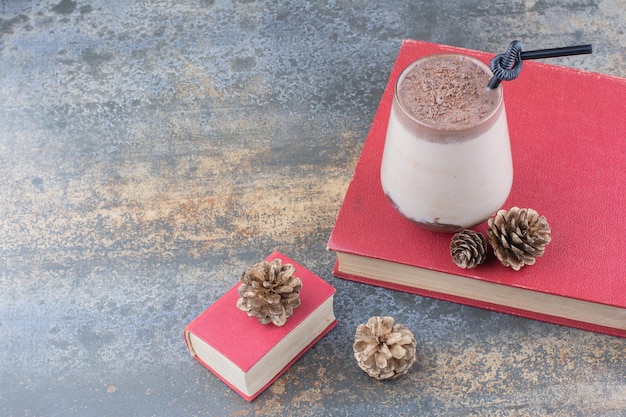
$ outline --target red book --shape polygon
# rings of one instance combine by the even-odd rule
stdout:
[[[521,74],[517,79],[503,84],[514,167],[513,188],[503,208],[530,207],[546,217],[552,231],[552,240],[536,263],[517,271],[504,267],[493,255],[485,264],[473,269],[461,269],[454,264],[449,252],[451,234],[429,232],[408,221],[396,212],[382,191],[379,172],[395,81],[404,67],[416,59],[433,53],[454,52],[473,56],[488,64],[494,54],[417,41],[405,41],[402,45],[328,242],[328,248],[338,254],[333,273],[339,277],[463,304],[626,338],[626,219],[623,213],[626,208],[626,121],[623,105],[626,100],[626,79],[525,60]],[[486,233],[486,222],[473,229]]]
[[[252,401],[311,347],[337,324],[333,311],[333,300],[335,289],[321,278],[282,254],[274,252],[266,260],[281,259],[284,264],[292,264],[296,270],[294,274],[302,280],[302,288],[300,294],[301,304],[283,326],[279,327],[272,324],[264,325],[237,308],[239,282],[199,316],[186,326],[184,333],[185,340],[191,355],[231,388],[248,401]]]

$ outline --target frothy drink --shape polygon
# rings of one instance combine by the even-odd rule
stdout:
[[[512,163],[507,123],[501,87],[489,91],[486,87],[492,75],[488,67],[480,61],[459,54],[436,54],[417,60],[404,70],[397,81],[389,122],[381,167],[381,179],[383,190],[396,208],[401,214],[428,229],[440,231],[455,231],[481,223],[500,208],[508,196],[512,183]]]

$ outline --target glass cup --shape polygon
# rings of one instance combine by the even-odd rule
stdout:
[[[477,59],[459,54],[435,54],[418,59],[403,70],[396,83],[380,171],[380,176],[383,190],[397,211],[425,229],[443,232],[453,232],[482,223],[500,208],[508,197],[512,185],[513,171],[506,114],[501,86],[489,91],[486,87],[492,75],[489,67]]]

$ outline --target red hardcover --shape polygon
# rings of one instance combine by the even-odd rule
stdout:
[[[209,364],[194,355],[187,336],[189,331],[213,347],[244,372],[248,371],[279,342],[298,326],[310,314],[335,293],[335,289],[324,280],[286,256],[278,252],[274,252],[265,260],[281,259],[283,264],[290,263],[296,268],[294,275],[300,278],[303,284],[300,295],[301,304],[283,326],[262,325],[253,317],[248,317],[245,312],[237,309],[236,304],[239,296],[237,291],[241,283],[235,285],[207,309],[185,327],[185,341],[193,357],[247,401],[251,401],[259,395],[267,388],[308,350],[337,324],[337,320],[333,320],[316,338],[297,355],[260,390],[250,395],[239,390]]]
[[[525,267],[517,272],[500,264],[495,258],[475,269],[463,270],[454,264],[448,251],[451,235],[426,231],[400,216],[389,203],[380,186],[379,170],[395,82],[403,68],[420,57],[434,53],[455,52],[473,56],[488,64],[494,54],[407,39],[402,45],[328,242],[328,249],[456,275],[467,278],[626,309],[626,220],[622,213],[626,206],[626,121],[622,104],[626,101],[626,79],[525,60],[521,75],[515,80],[503,83],[504,93],[514,165],[514,178],[511,193],[503,208],[516,206],[533,208],[548,219],[552,232],[552,241],[534,265]],[[476,300],[412,287],[400,286],[344,273],[337,262],[333,271],[336,276],[427,296],[573,327],[626,337],[626,327],[617,329]],[[484,223],[473,229],[484,233],[487,227]]]

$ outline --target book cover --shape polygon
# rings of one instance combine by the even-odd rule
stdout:
[[[503,84],[513,159],[514,175],[512,190],[503,208],[530,207],[546,217],[552,230],[552,241],[536,264],[517,271],[505,267],[492,256],[488,262],[474,269],[463,270],[454,264],[449,253],[450,234],[426,231],[402,217],[393,208],[382,191],[379,172],[395,81],[404,67],[416,59],[432,53],[453,52],[472,56],[488,64],[494,54],[407,39],[402,45],[328,242],[328,249],[338,252],[334,272],[336,276],[445,300],[622,337],[626,337],[626,224],[621,212],[626,206],[626,127],[622,104],[626,99],[626,79],[525,60],[521,74],[517,79]],[[398,266],[402,274],[409,273],[418,278],[397,283],[382,281],[379,276],[364,270],[345,270],[342,257],[351,264],[354,256],[364,263],[380,261],[388,267]],[[545,310],[542,304],[563,304],[562,311]],[[486,233],[486,222],[473,229]],[[438,285],[443,277],[451,280],[445,285]],[[586,314],[595,311],[596,318],[589,320]],[[468,286],[476,286],[476,291],[466,291]]]
[[[251,401],[268,387],[298,359],[337,324],[332,309],[332,302],[335,290],[330,284],[283,254],[274,251],[266,260],[281,259],[284,264],[292,264],[295,268],[294,275],[302,280],[302,289],[300,293],[301,303],[283,326],[263,325],[236,307],[240,282],[235,285],[195,319],[187,325],[184,331],[185,341],[191,355],[247,401]],[[281,354],[286,346],[299,347],[291,356]],[[206,345],[214,354],[210,362],[202,351],[206,351]],[[282,350],[276,350],[277,346],[282,346]],[[273,367],[277,372],[269,372]]]

